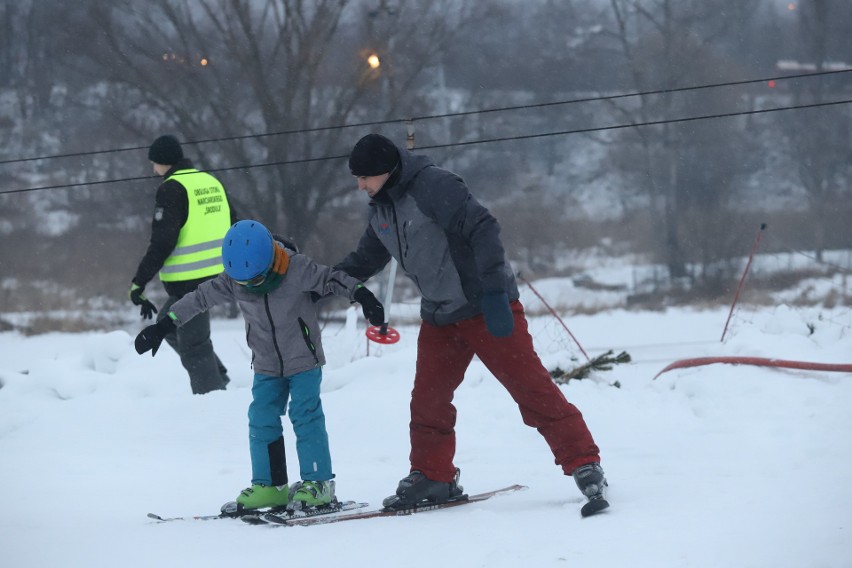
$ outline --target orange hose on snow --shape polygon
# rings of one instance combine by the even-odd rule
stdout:
[[[852,364],[834,364],[798,361],[769,358],[728,356],[720,356],[716,357],[702,357],[678,360],[670,364],[660,371],[654,378],[655,379],[667,371],[719,363],[739,365],[746,365],[794,369],[836,372],[852,372]]]

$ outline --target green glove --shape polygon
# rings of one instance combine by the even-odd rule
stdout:
[[[157,313],[157,308],[143,295],[144,286],[140,286],[135,283],[132,283],[128,295],[133,304],[141,307],[140,314],[143,319],[153,319],[153,314]]]

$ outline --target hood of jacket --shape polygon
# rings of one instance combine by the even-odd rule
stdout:
[[[411,181],[424,169],[431,166],[434,166],[434,162],[427,156],[414,154],[406,149],[397,147],[400,157],[399,170],[398,174],[393,173],[387,181],[392,185],[386,185],[372,200],[373,203],[386,203],[392,200],[397,202],[406,191]]]

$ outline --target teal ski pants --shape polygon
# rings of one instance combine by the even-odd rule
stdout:
[[[252,484],[261,484],[269,486],[280,486],[288,483],[281,416],[288,412],[296,438],[296,447],[302,480],[321,481],[333,479],[325,419],[320,396],[321,368],[317,368],[285,377],[255,374],[252,389],[253,400],[248,409],[249,429],[249,441],[252,469]]]

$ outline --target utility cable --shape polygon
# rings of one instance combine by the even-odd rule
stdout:
[[[818,258],[815,254],[810,254],[791,245],[785,240],[776,235],[772,235],[771,239],[777,242],[785,249],[787,253],[795,254],[804,257],[817,264],[834,269],[845,274],[852,274],[852,268]],[[777,258],[782,259],[781,255],[777,253],[768,253]]]
[[[525,140],[566,135],[588,133],[649,126],[655,126],[713,119],[753,115],[784,111],[826,107],[852,103],[852,99],[819,103],[815,103],[727,113],[720,113],[690,117],[631,123],[600,127],[594,127],[544,133],[511,136],[450,143],[420,146],[417,150],[440,149],[509,141]],[[279,161],[228,167],[205,169],[209,173],[308,163],[348,158],[348,153],[342,155]],[[158,176],[140,176],[127,178],[45,186],[13,190],[1,191],[0,195],[52,189],[64,189],[78,187],[154,179],[162,179]]]
[[[587,97],[555,101],[447,113],[431,115],[424,115],[374,121],[300,129],[285,130],[265,133],[213,138],[183,142],[184,145],[194,145],[215,142],[235,141],[276,136],[319,132],[332,130],[373,126],[409,122],[461,117],[499,112],[523,110],[590,102],[610,101],[625,98],[666,94],[749,84],[832,75],[852,72],[852,68],[791,75],[787,75],[716,83],[695,86],[679,87],[592,97]],[[149,146],[136,146],[124,148],[70,153],[34,157],[0,160],[0,165],[61,158],[79,157],[133,151],[145,150]]]

